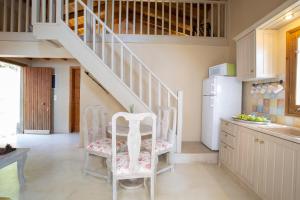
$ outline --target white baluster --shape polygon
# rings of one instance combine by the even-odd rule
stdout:
[[[140,3],[141,7],[140,8],[140,14],[141,12],[140,17],[140,34],[144,33],[143,32],[143,0],[141,0]]]
[[[21,19],[22,15],[22,2],[23,4],[22,0],[19,0],[18,5],[18,32],[21,32],[22,18]]]
[[[167,88],[167,105],[169,108],[171,104],[170,100],[171,102],[170,96],[170,92]]]
[[[199,3],[197,3],[197,36],[199,36],[199,24],[200,24],[199,19],[200,17],[199,18],[200,12],[199,14],[200,10],[199,11],[200,8]]]
[[[139,95],[140,99],[143,99],[143,93],[142,80],[142,76],[143,78],[142,73],[142,65],[143,64],[139,63]]]
[[[14,0],[11,0],[11,9],[10,14],[11,12],[10,21],[10,32],[13,32],[14,30],[14,13],[15,15],[14,8]]]
[[[126,34],[128,34],[128,25],[129,21],[128,23],[129,17],[129,0],[126,0]]]
[[[26,0],[26,4],[25,19],[25,32],[28,32],[29,30],[29,8],[30,10],[29,4],[29,0]]]
[[[105,26],[103,26],[102,29],[102,59],[105,64]]]
[[[87,11],[85,6],[84,8],[84,42],[86,45],[87,41]]]
[[[78,5],[77,0],[74,1],[75,7],[75,11],[74,9],[75,14],[74,23],[76,36],[78,33]]]
[[[148,99],[149,97],[148,101],[148,105],[151,110],[152,108],[152,74],[149,70],[148,85],[149,83],[148,87],[149,91],[148,92]]]
[[[53,0],[48,0],[49,14],[49,18],[48,20],[51,24],[53,21]]]
[[[3,32],[6,32],[7,30],[7,0],[4,0],[3,9]]]
[[[133,89],[133,57],[131,53],[130,55],[130,76],[129,74],[130,78],[130,89]]]
[[[46,0],[42,0],[42,23],[45,23],[46,19]]]
[[[122,32],[121,28],[122,28],[121,24],[122,26],[122,0],[119,0],[119,34],[123,33]]]
[[[111,68],[114,73],[114,36],[112,33],[111,36],[112,37],[111,40],[112,38],[111,45],[112,45],[111,48]]]
[[[136,2],[137,1],[133,0],[133,34],[135,34],[136,24]]]
[[[161,84],[158,80],[158,103],[157,101],[159,107],[160,105],[161,107]]]
[[[92,47],[94,52],[96,51],[96,21],[94,16],[92,16],[92,27],[93,31],[92,29],[93,38],[92,36],[93,43]]]
[[[111,25],[111,29],[114,33],[114,12],[115,2],[116,1],[112,0],[112,14]]]
[[[69,0],[66,0],[65,3],[65,22],[69,27]]]
[[[124,48],[121,44],[121,70],[120,71],[121,75],[119,76],[121,76],[121,80],[124,81]]]
[[[183,116],[183,93],[182,91],[178,91],[177,96],[177,135],[176,142],[177,140],[176,149],[177,153],[181,153],[181,148],[182,136],[182,132]]]
[[[108,12],[107,11],[107,0],[105,0],[105,11],[104,9],[105,13],[104,11],[105,15],[104,20],[105,24],[109,25],[108,24],[107,19]]]
[[[98,0],[98,7],[97,5],[98,13],[98,18],[101,19],[101,0]],[[98,20],[98,32],[100,35],[100,23]]]

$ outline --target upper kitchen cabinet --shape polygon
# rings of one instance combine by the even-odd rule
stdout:
[[[277,31],[269,30],[255,30],[251,32],[236,40],[237,54],[237,75],[240,80],[246,81],[271,78],[276,78],[277,60]]]

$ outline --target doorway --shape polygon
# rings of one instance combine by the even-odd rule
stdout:
[[[79,133],[80,129],[80,74],[81,72],[79,67],[72,67],[70,73],[70,132],[73,133]]]
[[[5,142],[12,137],[14,137],[17,133],[21,132],[20,117],[20,108],[21,76],[21,67],[17,65],[5,62],[0,61],[0,119],[0,145],[1,147],[1,142]]]

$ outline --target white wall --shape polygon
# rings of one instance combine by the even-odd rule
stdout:
[[[32,59],[32,67],[49,67],[54,68],[54,72],[56,75],[56,86],[54,90],[53,111],[53,131],[56,133],[65,132],[63,133],[69,132],[69,104],[70,98],[69,100],[70,86],[70,67],[75,66],[80,66],[76,60],[67,60],[67,61],[60,59],[53,59],[49,60],[41,59]]]
[[[183,45],[169,44],[136,44],[130,43],[129,45],[132,49],[158,76],[162,80],[174,91],[183,90],[184,98],[184,113],[183,118],[184,122],[183,127],[183,141],[200,141],[201,131],[201,110],[202,80],[208,76],[208,67],[228,61],[229,53],[229,47],[192,45],[188,45],[182,44]]]

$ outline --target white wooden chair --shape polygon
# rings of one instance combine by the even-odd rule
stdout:
[[[174,164],[173,160],[174,158],[175,144],[176,121],[177,116],[177,112],[175,108],[173,107],[159,107],[158,111],[157,128],[157,136],[156,145],[155,149],[158,156],[160,156],[164,154],[166,154],[167,158],[167,166],[157,171],[157,174],[159,174],[169,170],[173,171],[174,169]],[[151,139],[146,139],[142,141],[142,145],[145,149],[149,151],[150,150],[152,145],[151,143]]]
[[[106,137],[106,114],[102,106],[88,106],[84,112],[83,118],[84,122],[83,126],[84,132],[85,156],[84,169],[84,173],[92,175],[97,177],[109,179],[111,177],[107,167],[106,169],[107,173],[102,173],[93,171],[89,169],[89,162],[90,156],[96,156],[102,159],[102,163],[105,168],[107,158],[111,157],[112,151],[111,139]],[[118,142],[118,149],[121,149],[123,146],[122,142]]]
[[[130,179],[144,178],[146,187],[146,179],[150,179],[150,196],[151,200],[154,200],[155,182],[157,158],[155,151],[156,129],[156,118],[155,114],[151,113],[144,113],[136,114],[120,112],[113,115],[112,120],[112,163],[111,161],[112,169],[112,184],[113,200],[117,200],[117,184],[119,180]],[[127,144],[128,152],[117,153],[116,142],[116,138],[118,134],[116,131],[117,129],[117,120],[122,117],[129,122],[129,131],[127,137]],[[152,119],[152,132],[149,133],[152,135],[152,146],[151,151],[141,151],[141,143],[140,122],[150,118]]]

